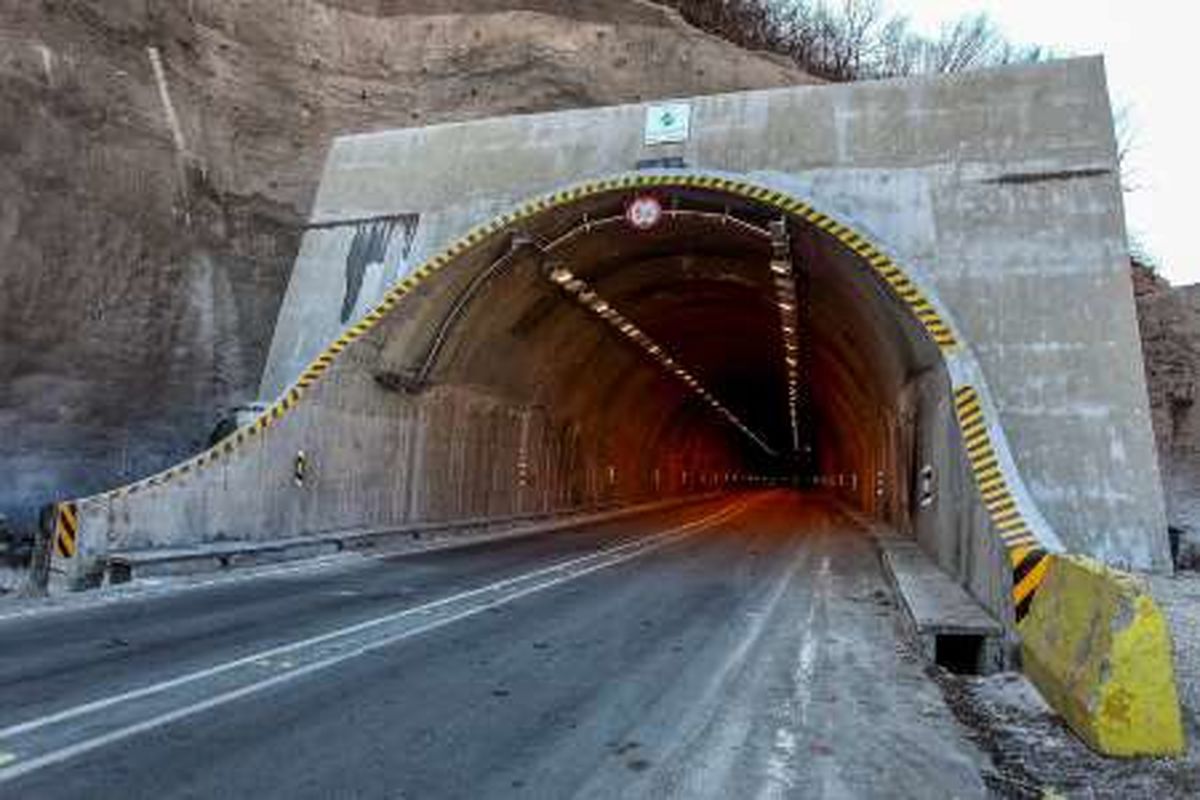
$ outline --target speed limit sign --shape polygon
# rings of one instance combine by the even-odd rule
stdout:
[[[662,205],[658,199],[652,195],[644,194],[635,196],[627,205],[625,216],[630,226],[638,230],[648,230],[659,224],[663,215]]]

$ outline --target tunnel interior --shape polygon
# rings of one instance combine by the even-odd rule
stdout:
[[[834,490],[863,510],[910,530],[937,488],[937,434],[946,436],[949,386],[937,347],[905,305],[862,259],[820,228],[754,200],[693,188],[665,188],[650,193],[612,192],[543,211],[510,236],[497,237],[420,289],[424,299],[380,344],[376,378],[380,384],[412,393],[437,394],[452,405],[451,392],[498,398],[506,407],[522,409],[520,426],[546,428],[554,454],[535,453],[525,429],[516,444],[515,477],[528,496],[551,492],[550,505],[625,500],[764,482]],[[658,221],[643,229],[630,221],[630,205],[643,206],[649,197]]]

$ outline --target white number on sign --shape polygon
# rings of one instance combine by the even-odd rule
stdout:
[[[657,225],[662,218],[662,207],[659,201],[652,196],[642,195],[633,199],[626,208],[626,219],[631,226],[640,230],[647,230]]]

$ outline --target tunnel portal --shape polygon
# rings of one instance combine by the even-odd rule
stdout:
[[[635,174],[558,193],[487,221],[396,286],[385,299],[320,354],[267,412],[210,451],[168,472],[99,498],[133,512],[106,531],[108,544],[144,546],[165,514],[194,538],[252,538],[259,532],[512,519],[772,485],[833,492],[863,512],[967,565],[961,577],[1000,617],[1011,618],[1029,604],[1046,551],[1018,509],[985,429],[965,448],[959,425],[980,408],[959,401],[944,357],[960,345],[934,305],[895,263],[858,233],[803,203],[743,181],[693,176]],[[171,504],[145,500],[228,457],[222,480]],[[975,480],[998,476],[991,504],[980,503]],[[634,208],[653,207],[653,225],[636,218]],[[258,491],[228,491],[231,470],[241,485]]]
[[[517,117],[343,137],[335,141],[281,310],[259,393],[266,410],[213,448],[157,475],[55,508],[61,571],[80,583],[112,552],[227,541],[262,542],[364,531],[483,526],[776,483],[833,492],[885,527],[909,536],[1009,626],[1027,610],[1054,552],[1068,547],[1121,565],[1150,567],[1168,559],[1162,501],[1156,474],[1124,246],[1111,126],[1100,62],[1085,59],[950,77],[776,90]],[[664,118],[688,123],[659,131]]]

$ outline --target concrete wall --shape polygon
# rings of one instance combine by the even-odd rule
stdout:
[[[457,262],[343,351],[297,403],[292,397],[221,445],[159,477],[80,502],[79,554],[59,563],[75,585],[85,584],[105,555],[122,550],[186,546],[230,540],[267,540],[328,532],[568,511],[714,491],[743,460],[738,436],[703,409],[689,405],[689,394],[602,328],[589,323],[571,303],[553,302],[531,344],[501,343],[531,304],[553,292],[530,259],[517,260],[509,276],[467,314],[462,330],[480,334],[452,336],[434,384],[417,394],[382,385],[378,379],[421,355],[429,330],[463,286],[507,246],[507,237],[502,237]]]
[[[361,363],[340,366],[320,388],[265,437],[239,451],[239,455],[148,493],[112,499],[84,510],[82,563],[110,552],[231,541],[264,541],[304,534],[396,527],[411,523],[475,520],[593,508],[712,490],[731,462],[718,450],[707,450],[702,446],[657,460],[648,469],[642,451],[616,449],[598,429],[602,420],[567,420],[536,405],[517,406],[508,398],[460,386],[435,388],[415,399],[380,391]],[[304,480],[295,480],[295,456],[304,453]]]
[[[1146,568],[1167,565],[1165,522],[1129,281],[1112,127],[1102,61],[1081,59],[951,76],[824,87],[800,87],[692,99],[692,135],[684,145],[643,145],[644,105],[525,116],[341,138],[334,144],[311,218],[319,226],[407,213],[419,217],[408,263],[417,263],[466,229],[523,199],[577,180],[631,169],[644,159],[680,158],[690,167],[756,175],[792,189],[872,236],[906,264],[919,268],[945,303],[982,369],[1017,466],[1036,504],[1068,547],[1122,565]],[[294,272],[262,386],[263,397],[275,397],[341,327],[342,295],[323,291],[345,267],[329,250],[349,249],[350,225],[311,232]]]

